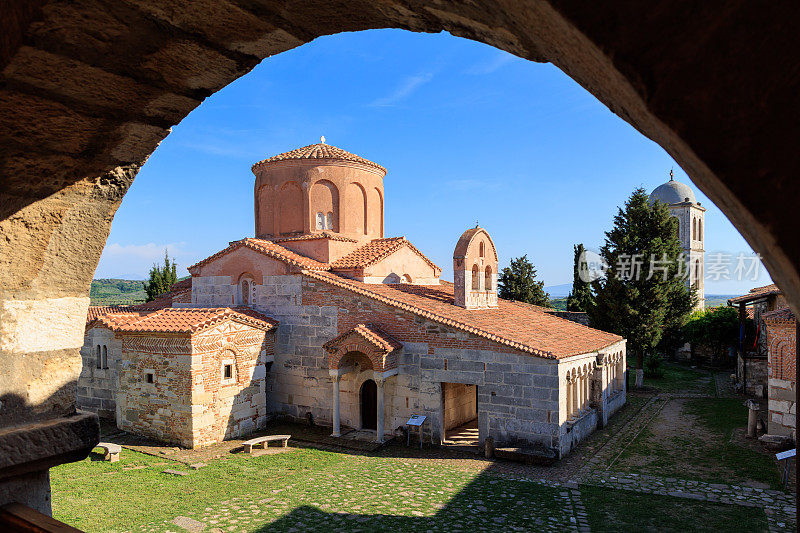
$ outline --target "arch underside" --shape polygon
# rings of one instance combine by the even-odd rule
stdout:
[[[532,61],[551,61],[644,135],[661,145],[729,218],[758,253],[796,313],[800,313],[800,241],[797,237],[800,163],[795,145],[800,121],[800,51],[793,34],[799,14],[792,3],[710,3],[695,5],[689,13],[679,1],[595,3],[556,1],[516,3],[442,1],[435,4],[382,1],[267,3],[255,0],[178,2],[165,9],[162,2],[54,1],[7,2],[0,10],[4,38],[0,40],[0,177],[0,340],[0,389],[5,413],[0,426],[70,416],[75,410],[75,385],[80,369],[79,347],[85,321],[89,287],[115,212],[142,164],[174,126],[208,96],[250,71],[262,59],[328,34],[377,28],[398,28],[421,32],[447,32],[502,49]],[[46,366],[66,369],[45,383],[35,381]],[[46,333],[30,317],[48,317]]]

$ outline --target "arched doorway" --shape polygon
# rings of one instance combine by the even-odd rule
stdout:
[[[361,429],[377,430],[377,385],[374,380],[368,379],[362,385],[360,391]]]

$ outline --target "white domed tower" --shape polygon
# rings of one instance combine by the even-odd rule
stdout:
[[[674,180],[672,171],[670,171],[670,180],[656,188],[649,196],[650,202],[659,201],[667,205],[672,216],[678,218],[678,234],[687,258],[688,275],[687,282],[690,286],[696,286],[698,298],[697,309],[704,309],[704,248],[705,226],[704,216],[706,209],[697,202],[691,188],[687,185]]]
[[[486,230],[477,226],[464,232],[456,245],[453,258],[454,282],[454,304],[467,309],[482,309],[498,307],[497,286],[498,258],[494,243]]]

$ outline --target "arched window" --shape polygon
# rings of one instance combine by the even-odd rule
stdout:
[[[692,221],[692,240],[696,240],[697,236],[697,222],[695,218],[693,218]]]
[[[250,303],[251,289],[251,281],[247,279],[241,281],[242,304],[247,305],[251,304]]]
[[[102,367],[101,347],[98,343],[98,345],[96,345],[96,368],[101,369]]]
[[[480,277],[479,268],[477,264],[472,267],[472,291],[480,291]]]
[[[487,266],[485,270],[485,275],[484,290],[490,293],[493,289],[492,270],[491,266]]]
[[[102,349],[102,366],[104,369],[108,369],[108,361],[107,346],[103,344]]]
[[[695,263],[695,279],[696,281],[699,280],[700,276],[700,265],[699,260],[696,260]]]
[[[479,247],[479,257],[481,257],[481,258],[485,256],[485,247],[484,242],[480,242]]]
[[[323,212],[317,212],[316,215],[316,229],[321,230],[325,228],[325,216]]]
[[[222,384],[228,384],[235,383],[237,378],[236,373],[235,353],[230,350],[225,350],[221,355],[220,359],[221,367],[221,374],[220,378]]]
[[[325,229],[332,230],[333,228],[333,214],[332,212],[328,212],[325,217]]]
[[[697,235],[698,240],[702,240],[703,239],[702,232],[702,219],[699,219],[698,222],[698,237]]]

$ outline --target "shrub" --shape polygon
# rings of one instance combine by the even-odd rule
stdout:
[[[644,363],[644,376],[650,378],[659,378],[663,377],[663,370],[662,368],[663,358],[660,354],[654,353],[646,356]]]

